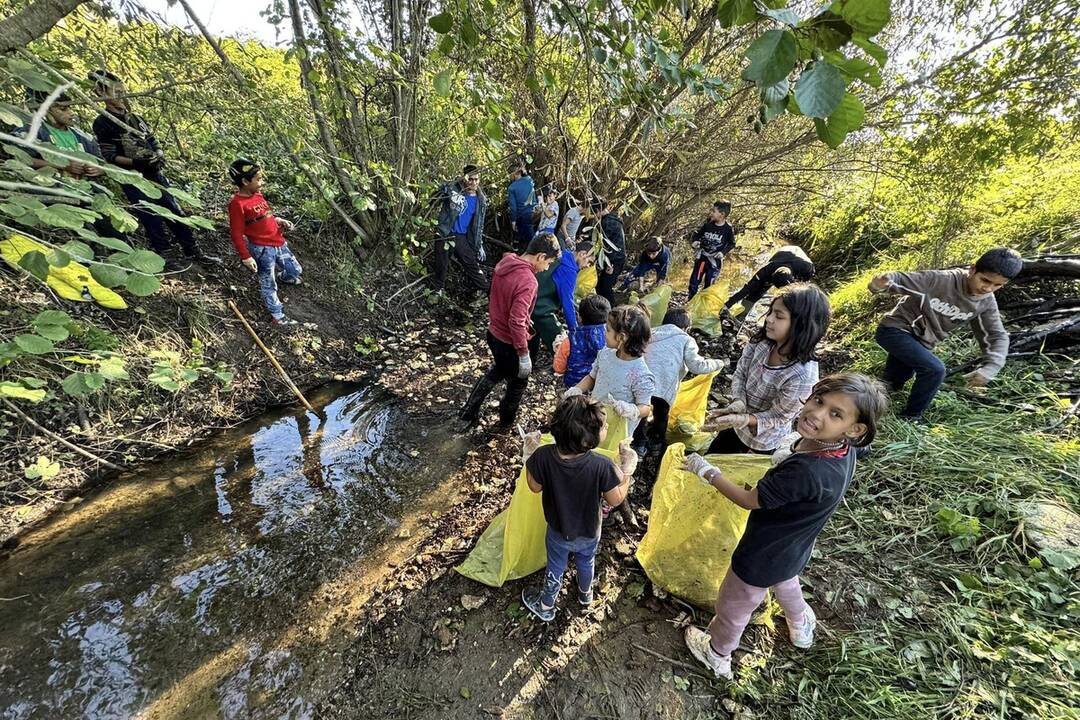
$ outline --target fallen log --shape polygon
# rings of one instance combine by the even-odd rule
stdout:
[[[1080,259],[1066,256],[1044,256],[1031,259],[1025,259],[1022,271],[1016,279],[1022,281],[1045,277],[1063,277],[1080,279]]]

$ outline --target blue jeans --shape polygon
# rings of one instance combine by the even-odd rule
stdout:
[[[279,320],[284,317],[283,306],[277,294],[277,274],[280,273],[282,282],[293,283],[298,281],[303,269],[286,243],[279,247],[261,246],[249,244],[249,250],[257,265],[257,274],[262,297],[272,317]]]
[[[688,299],[692,298],[698,291],[700,286],[703,289],[711,286],[715,280],[720,271],[720,264],[715,265],[707,258],[701,257],[695,261],[690,278],[688,292]]]
[[[528,214],[524,214],[514,219],[516,229],[514,233],[515,245],[519,251],[523,252],[531,241],[535,235],[533,220],[531,209]]]
[[[191,255],[195,250],[195,242],[192,230],[189,226],[175,220],[165,218],[152,211],[133,206],[132,211],[145,230],[150,247],[154,252],[161,254],[167,251],[171,244],[166,234],[166,226],[185,254]],[[164,190],[160,198],[152,199],[132,185],[124,184],[122,189],[129,201],[134,204],[141,201],[159,206],[177,216],[183,217],[187,214],[181,209],[174,197]],[[149,179],[166,188],[170,186],[169,180],[161,173]]]
[[[878,325],[874,340],[888,353],[883,376],[883,380],[894,390],[899,390],[914,376],[915,380],[910,393],[907,405],[900,417],[915,418],[920,417],[929,406],[945,378],[946,368],[940,359],[928,348],[909,332],[898,328]]]
[[[548,526],[545,539],[547,554],[547,568],[541,596],[542,604],[546,607],[553,606],[562,585],[563,576],[567,570],[569,557],[573,555],[577,573],[578,588],[582,592],[587,592],[592,584],[594,573],[594,563],[600,537],[590,538],[578,538],[566,540]]]

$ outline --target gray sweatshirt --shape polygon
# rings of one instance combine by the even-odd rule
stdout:
[[[667,324],[656,328],[653,332],[645,354],[645,361],[655,378],[655,388],[653,395],[667,401],[669,406],[673,404],[680,384],[685,377],[688,371],[698,375],[710,373],[722,369],[725,364],[723,360],[706,359],[701,357],[696,341],[688,334],[676,325]]]
[[[966,322],[970,324],[983,353],[983,360],[978,372],[988,379],[993,378],[1004,365],[1009,346],[1009,336],[1002,323],[994,295],[969,295],[966,282],[969,272],[966,268],[886,273],[891,285],[885,292],[903,295],[897,304],[881,321],[881,326],[898,328],[910,333],[929,348],[933,348],[960,324]]]

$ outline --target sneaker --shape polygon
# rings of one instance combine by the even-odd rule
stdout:
[[[302,278],[298,277],[292,279],[288,279],[280,278],[280,281],[284,284],[297,286],[303,284]]]
[[[691,626],[686,629],[684,637],[686,644],[695,658],[712,671],[715,677],[729,680],[733,679],[730,655],[722,656],[718,654],[712,649],[709,634],[699,628]]]
[[[223,265],[223,261],[220,257],[206,254],[199,248],[197,247],[190,252],[185,253],[186,257],[191,260],[203,265]]]
[[[284,316],[280,318],[272,318],[271,323],[275,326],[295,326],[299,324],[297,321]]]
[[[814,633],[816,626],[816,616],[813,609],[807,606],[802,623],[796,624],[788,622],[789,636],[792,643],[796,648],[805,649],[812,647]]]
[[[549,622],[555,618],[555,609],[554,605],[550,607],[544,607],[541,598],[541,591],[538,589],[523,589],[522,594],[522,601],[525,607],[533,614],[543,622]]]
[[[923,415],[909,415],[901,414],[897,416],[898,419],[909,423],[913,425],[917,425],[922,426],[928,424]]]
[[[180,273],[188,270],[192,265],[170,254],[167,254],[162,256],[165,262],[164,267],[164,273]]]
[[[578,592],[578,601],[582,606],[587,607],[592,604],[594,597],[593,589],[591,585],[587,591],[582,591],[579,587]]]

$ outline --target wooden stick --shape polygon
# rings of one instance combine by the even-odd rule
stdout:
[[[9,399],[3,398],[5,405],[20,417],[42,433],[63,445],[73,451],[97,462],[107,468],[116,471],[123,471],[125,468],[110,462],[68,441],[39,424],[15,405]]]
[[[241,322],[247,331],[278,372],[288,386],[307,409],[313,413],[318,414],[289,376],[268,347],[264,344],[233,301],[229,300],[228,305]]]

